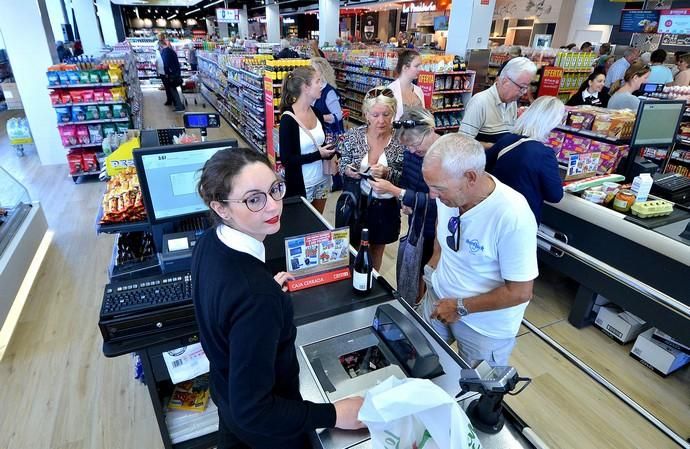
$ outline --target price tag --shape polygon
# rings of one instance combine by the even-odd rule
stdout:
[[[195,378],[200,375],[209,372],[209,362],[200,343],[196,343],[191,345],[164,352],[162,354],[170,377],[173,384],[175,384]]]

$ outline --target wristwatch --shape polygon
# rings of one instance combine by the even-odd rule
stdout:
[[[401,190],[398,196],[398,201],[402,203],[406,192],[406,189],[401,189]]]
[[[460,317],[464,317],[468,315],[470,313],[464,305],[464,299],[462,298],[457,298],[456,301],[457,313]]]

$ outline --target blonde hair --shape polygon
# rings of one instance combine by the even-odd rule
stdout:
[[[419,139],[422,134],[435,129],[435,121],[432,113],[422,107],[413,106],[405,108],[405,111],[399,120],[400,122],[409,120],[417,123],[417,125],[410,128],[400,127],[397,131],[397,136],[399,141],[404,144],[408,144],[413,139]]]
[[[532,138],[541,142],[545,142],[551,130],[562,122],[565,111],[565,106],[557,97],[551,96],[543,96],[536,99],[532,104],[516,121],[512,132],[519,135]]]
[[[329,62],[325,58],[319,57],[315,57],[310,59],[311,64],[321,75],[326,82],[334,88],[337,88],[335,74],[333,69]]]
[[[280,111],[283,112],[295,103],[302,93],[302,87],[305,85],[311,85],[312,81],[316,74],[315,68],[308,66],[300,66],[292,70],[284,79],[282,85],[282,91],[280,107]]]
[[[632,80],[635,76],[641,77],[650,72],[651,72],[650,66],[637,62],[631,65],[626,71],[624,75],[623,79],[617,81],[611,85],[609,93],[612,95],[619,89],[621,88],[624,82],[628,82]]]
[[[365,95],[362,105],[362,111],[363,115],[367,115],[372,108],[377,105],[384,105],[390,108],[392,112],[392,116],[395,117],[397,110],[397,100],[392,96],[388,96],[380,94],[378,96],[374,97],[367,95]],[[374,89],[389,89],[382,86]]]

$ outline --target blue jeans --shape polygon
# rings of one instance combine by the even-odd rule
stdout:
[[[419,311],[422,316],[442,338],[449,344],[456,340],[458,347],[458,355],[472,367],[481,360],[486,360],[491,366],[509,366],[509,358],[516,341],[515,337],[504,339],[491,338],[479,333],[463,322],[461,319],[451,324],[445,324],[435,319],[429,318],[439,298],[434,291],[430,281],[432,269],[425,265],[425,279],[427,290],[421,302]]]

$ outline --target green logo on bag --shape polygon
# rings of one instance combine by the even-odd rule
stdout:
[[[391,432],[386,430],[387,431],[383,432],[389,436],[385,438],[384,443],[384,448],[387,449],[399,449],[400,439],[400,437],[396,435]]]

